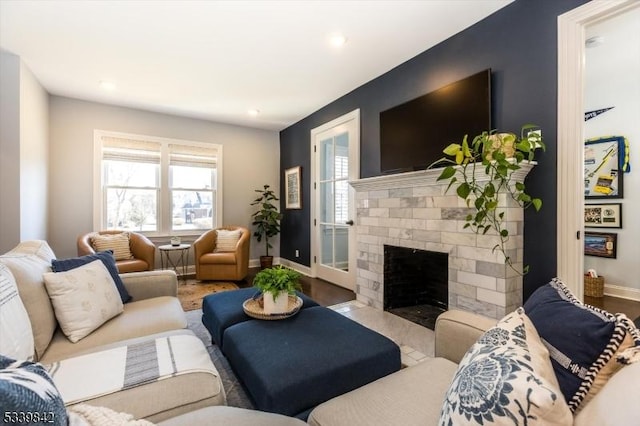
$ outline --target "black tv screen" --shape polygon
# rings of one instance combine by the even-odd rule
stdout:
[[[380,113],[380,138],[381,172],[384,174],[426,169],[431,164],[444,156],[443,149],[451,143],[462,141],[465,134],[469,134],[469,141],[483,131],[491,130],[491,70],[487,69],[422,96],[387,110]]]

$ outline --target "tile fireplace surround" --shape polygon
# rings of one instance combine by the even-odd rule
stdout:
[[[463,229],[465,216],[473,210],[467,208],[465,202],[457,196],[454,187],[445,193],[448,181],[436,182],[441,170],[435,169],[372,177],[349,182],[356,192],[357,221],[356,226],[358,256],[357,261],[357,300],[378,309],[383,309],[384,279],[384,259],[383,248],[384,244],[448,253],[449,285],[448,301],[450,309],[462,309],[498,319],[522,304],[522,277],[505,264],[503,254],[492,250],[499,238],[490,232],[486,235],[478,235],[467,229]],[[505,193],[499,195],[499,207],[505,211],[506,227],[511,235],[507,244],[508,252],[518,270],[522,269],[523,249],[523,210]],[[521,169],[514,173],[513,180],[523,181],[533,166],[528,164],[521,164]],[[478,174],[476,178],[480,181],[485,176]]]

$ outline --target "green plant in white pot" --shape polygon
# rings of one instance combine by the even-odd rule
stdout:
[[[292,269],[279,265],[274,267],[261,270],[256,275],[253,281],[253,285],[261,291],[263,295],[264,311],[267,314],[275,314],[286,313],[288,309],[289,294],[295,294],[295,291],[301,289],[299,279],[301,274]]]

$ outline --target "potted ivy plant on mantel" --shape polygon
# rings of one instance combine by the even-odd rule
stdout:
[[[528,124],[523,126],[519,137],[513,133],[484,132],[476,136],[470,144],[466,135],[461,144],[453,143],[446,147],[443,151],[447,156],[435,162],[432,166],[448,163],[436,180],[448,180],[447,192],[453,185],[458,196],[466,201],[467,207],[475,207],[475,213],[466,215],[464,228],[469,228],[475,233],[484,235],[493,229],[499,239],[493,250],[499,250],[504,256],[507,265],[521,274],[528,273],[528,265],[521,271],[516,270],[510,257],[506,251],[506,244],[509,238],[509,232],[505,225],[505,211],[498,206],[498,197],[500,193],[507,193],[523,210],[532,206],[538,212],[542,206],[542,200],[527,193],[524,182],[513,179],[514,172],[522,168],[524,163],[535,164],[535,150],[546,149],[537,125]]]
[[[253,235],[254,235],[259,243],[265,238],[266,251],[264,255],[260,256],[261,269],[270,268],[273,263],[273,256],[269,256],[269,250],[272,246],[269,241],[269,239],[279,234],[280,230],[280,221],[282,216],[274,202],[279,200],[273,190],[271,190],[269,185],[264,185],[263,189],[258,189],[254,190],[260,195],[251,203],[252,207],[256,205],[260,208],[252,214],[253,221],[252,224],[255,228]]]
[[[300,273],[290,268],[280,265],[273,267],[264,269],[258,272],[253,281],[253,285],[262,292],[264,314],[276,314],[287,313],[289,309],[289,295],[295,295],[295,291],[301,289],[299,281]]]

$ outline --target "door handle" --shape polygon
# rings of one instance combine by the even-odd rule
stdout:
[[[345,222],[347,223],[346,224],[350,226],[354,225],[354,221],[353,220],[349,220]]]

